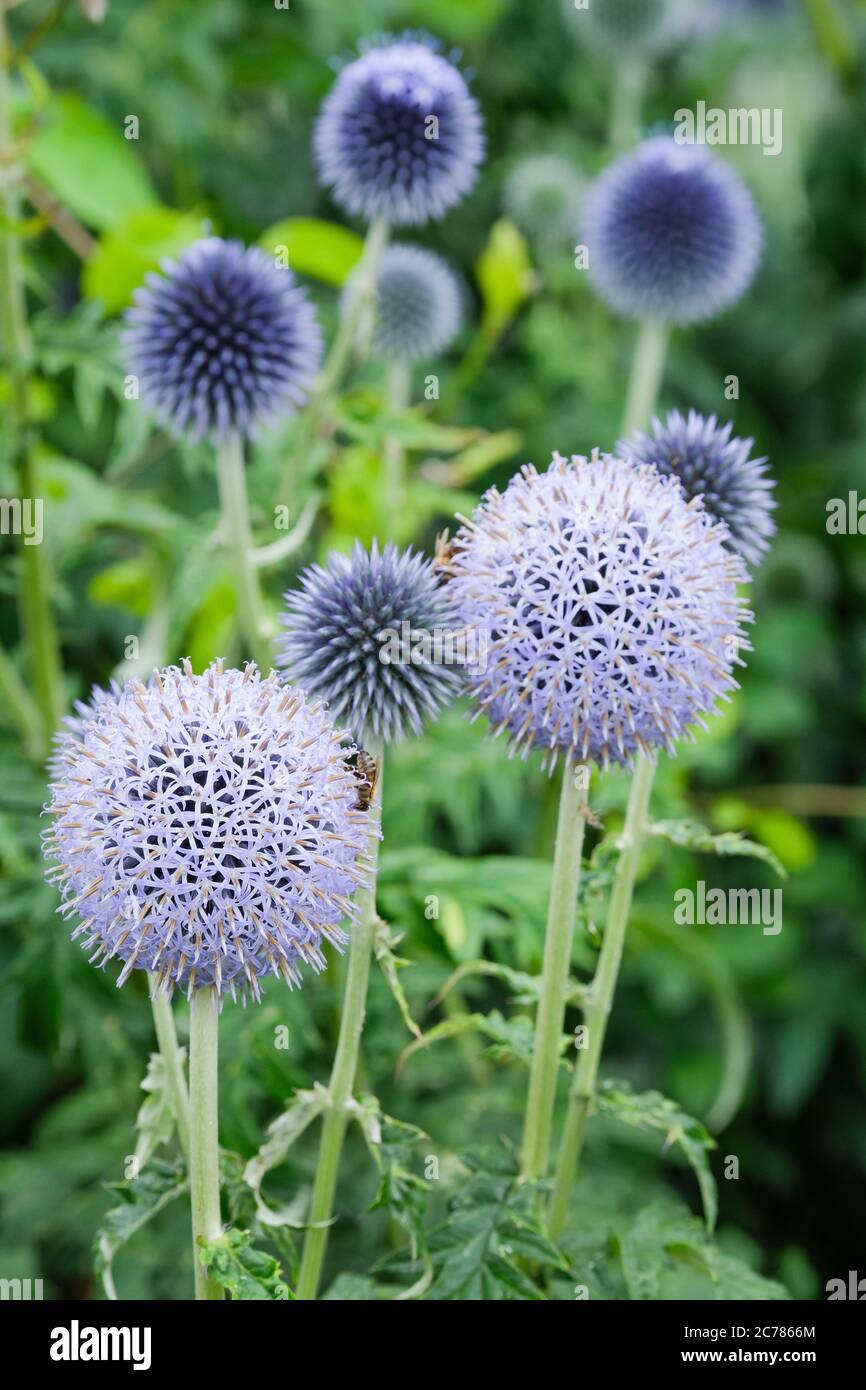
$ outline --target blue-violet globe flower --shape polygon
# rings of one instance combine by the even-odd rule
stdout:
[[[214,988],[222,995],[259,998],[261,978],[271,972],[291,985],[300,983],[299,965],[324,969],[323,938],[340,948],[346,939],[340,921],[355,914],[350,896],[364,878],[364,853],[370,831],[364,813],[355,810],[357,789],[341,737],[320,705],[279,683],[275,672],[263,680],[253,664],[241,672],[215,662],[200,676],[186,662],[109,692],[99,691],[60,735],[52,762],[53,824],[45,838],[46,855],[55,863],[49,876],[61,886],[61,914],[78,920],[74,933],[101,966],[116,956],[124,962],[118,985],[136,968],[152,973],[156,990]]]
[[[139,377],[141,399],[170,432],[197,440],[207,437],[216,441],[234,433],[246,438],[281,415],[302,406],[322,360],[322,338],[312,305],[288,268],[280,268],[263,250],[209,236],[193,244],[175,261],[165,261],[161,273],[149,273],[126,316],[127,327],[123,339],[129,372]]]
[[[410,362],[434,356],[447,348],[459,331],[462,314],[462,299],[460,282],[447,263],[435,253],[413,245],[391,243],[381,254],[375,269],[375,323],[373,351],[385,359]],[[344,311],[350,304],[358,282],[351,276],[344,292]]]
[[[697,500],[688,504],[677,481],[650,468],[595,453],[590,459],[556,456],[545,473],[527,464],[502,493],[493,487],[455,538],[448,589],[463,624],[487,628],[487,669],[472,674],[470,693],[497,733],[506,729],[524,757],[532,747],[544,750],[550,767],[559,753],[601,764],[629,764],[637,750],[651,757],[660,746],[670,750],[737,684],[731,672],[746,641],[739,622],[747,618],[736,585],[747,576],[741,561],[724,547],[724,534]]]
[[[661,473],[675,475],[689,499],[700,495],[705,507],[715,519],[725,524],[729,532],[729,544],[753,567],[762,561],[776,528],[772,513],[777,505],[772,496],[774,481],[766,476],[767,458],[751,458],[754,440],[732,437],[732,424],[719,425],[714,414],[707,418],[691,409],[687,419],[674,409],[663,423],[654,418],[651,435],[639,432],[629,441],[621,441],[616,448],[619,456],[655,466]]]
[[[408,35],[380,41],[342,69],[321,110],[314,134],[314,150],[321,180],[345,212],[373,221],[380,218],[395,226],[418,225],[440,218],[473,187],[485,148],[480,112],[459,70],[425,36]]]
[[[584,204],[583,239],[588,248],[590,276],[599,294],[614,310],[627,317],[687,324],[708,318],[734,303],[748,288],[759,266],[762,244],[762,228],[751,197],[737,171],[701,146],[678,143],[674,137],[657,135],[614,163],[590,188]]]
[[[386,742],[420,731],[425,716],[433,716],[460,686],[457,669],[440,658],[458,624],[431,562],[411,550],[402,551],[390,542],[381,551],[375,541],[368,552],[358,542],[350,554],[332,553],[324,567],[313,565],[302,574],[299,588],[286,594],[286,610],[281,619],[285,631],[278,645],[278,658],[292,679],[309,693],[327,701],[333,717],[345,724],[360,743],[371,733]]]

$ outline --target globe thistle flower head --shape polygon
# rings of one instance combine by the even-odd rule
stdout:
[[[670,31],[671,0],[591,0],[590,4],[581,8],[576,7],[573,0],[562,0],[564,12],[574,31],[595,49],[609,52],[618,56],[633,54],[652,54],[662,47]]]
[[[341,739],[321,707],[248,665],[242,673],[215,662],[200,676],[185,663],[96,696],[59,735],[53,765],[51,812],[56,819],[45,837],[45,852],[55,864],[48,876],[60,885],[63,917],[78,919],[74,934],[101,966],[116,956],[123,962],[118,985],[135,969],[149,971],[165,992],[212,987],[222,995],[260,998],[260,979],[271,972],[292,986],[300,983],[300,966],[324,969],[323,940],[341,948],[347,939],[339,923],[355,911],[349,897],[364,878],[363,854],[370,830],[355,808],[356,784]]]
[[[474,184],[484,151],[483,127],[478,107],[457,67],[426,36],[409,33],[397,38],[383,38],[342,69],[319,114],[314,136],[314,151],[320,178],[344,212],[371,220],[382,218],[393,226],[420,225],[441,217],[462,199]]]
[[[508,215],[524,233],[546,244],[567,243],[574,238],[578,224],[583,182],[576,168],[568,159],[555,154],[527,157],[515,165],[505,185],[504,206]]]
[[[767,459],[750,457],[754,440],[732,437],[732,424],[720,425],[714,414],[706,418],[691,409],[687,419],[675,410],[669,413],[664,424],[655,418],[651,434],[637,433],[632,440],[618,443],[617,450],[621,457],[652,465],[665,475],[673,475],[678,479],[687,498],[700,497],[710,516],[727,526],[728,545],[753,566],[761,563],[776,528],[771,514],[777,505],[772,496],[774,481],[766,475]]]
[[[502,493],[492,488],[456,537],[448,588],[462,623],[486,626],[489,656],[486,669],[472,674],[470,693],[497,733],[507,729],[515,750],[541,749],[552,768],[559,753],[600,764],[629,764],[637,750],[649,756],[687,735],[736,684],[731,671],[745,642],[740,622],[747,618],[735,587],[746,575],[741,562],[724,548],[723,533],[697,500],[688,504],[676,480],[649,467],[594,453],[591,459],[555,456],[546,473],[527,464]]]
[[[129,371],[139,377],[141,398],[171,433],[197,440],[207,437],[217,441],[230,434],[253,435],[278,416],[302,405],[322,359],[322,339],[313,308],[289,269],[281,269],[260,248],[244,248],[241,243],[208,236],[189,247],[177,261],[165,261],[160,274],[150,272],[127,314],[123,340]]]
[[[459,682],[455,667],[439,660],[435,637],[454,628],[452,611],[431,562],[412,550],[401,551],[391,542],[380,550],[375,540],[369,552],[357,543],[350,554],[332,553],[324,567],[313,565],[302,574],[299,588],[286,594],[286,610],[281,620],[285,629],[277,655],[291,678],[311,694],[326,700],[333,716],[348,726],[359,743],[371,734],[387,742],[420,731],[424,717],[431,716],[456,692]]]
[[[617,312],[627,317],[686,324],[709,318],[735,302],[749,286],[761,261],[762,229],[750,195],[736,170],[702,147],[679,143],[671,136],[653,137],[613,164],[588,191],[584,208],[583,239],[589,250],[590,273],[599,295]]]
[[[434,356],[446,349],[459,331],[462,317],[461,288],[457,277],[445,261],[434,253],[413,245],[391,244],[382,252],[376,267],[374,352],[385,359],[411,361]],[[357,281],[351,276],[344,292],[344,309],[348,308],[356,289]]]

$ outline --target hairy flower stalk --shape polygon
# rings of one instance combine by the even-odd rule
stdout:
[[[435,649],[418,661],[417,651],[403,650],[404,638],[411,633],[411,641],[452,627],[452,613],[431,563],[411,551],[400,552],[391,542],[381,550],[375,542],[368,553],[358,543],[350,555],[332,554],[325,567],[312,566],[302,575],[300,590],[286,595],[285,630],[279,656],[289,675],[310,693],[326,699],[334,715],[347,724],[378,770],[372,797],[366,776],[367,819],[372,877],[357,898],[358,917],[352,937],[338,1044],[328,1088],[329,1104],[324,1121],[308,1226],[302,1257],[297,1296],[304,1300],[316,1299],[332,1216],[349,1103],[357,1071],[369,973],[377,923],[375,874],[381,821],[381,771],[386,743],[420,729],[456,691],[459,680],[453,668],[438,663]]]
[[[305,400],[321,361],[322,341],[314,310],[289,269],[281,268],[261,250],[209,236],[194,244],[176,261],[165,261],[160,274],[149,274],[145,286],[136,293],[123,338],[130,372],[139,379],[141,398],[170,433],[196,440],[207,438],[216,446],[222,528],[230,549],[236,586],[239,625],[250,651],[264,671],[270,667],[268,632],[252,545],[242,445],[276,419],[297,409]]]
[[[343,735],[320,706],[249,664],[242,673],[215,662],[199,677],[186,664],[155,672],[152,680],[96,692],[60,736],[53,760],[50,811],[56,819],[45,837],[46,854],[55,863],[48,876],[62,889],[61,913],[78,921],[73,933],[101,967],[116,958],[123,962],[118,985],[134,970],[147,970],[156,999],[155,1022],[176,1104],[180,1142],[185,1145],[186,1112],[167,1000],[175,987],[186,991],[191,1005],[189,1143],[194,1242],[220,1234],[217,1170],[217,1017],[224,996],[259,999],[262,978],[272,973],[292,987],[301,983],[300,968],[324,969],[323,941],[341,948],[347,939],[340,923],[358,914],[350,896],[367,880],[363,859],[368,837],[363,813],[355,809],[357,791]],[[197,1297],[221,1296],[196,1262]]]
[[[497,732],[507,730],[522,755],[537,747],[551,766],[562,753],[566,757],[542,981],[524,1132],[522,1164],[526,1176],[543,1177],[548,1161],[579,873],[581,799],[577,794],[573,762],[650,766],[658,748],[671,750],[736,684],[731,675],[742,639],[736,584],[746,573],[724,545],[725,530],[715,526],[698,501],[687,503],[676,480],[649,467],[594,453],[591,459],[555,457],[545,474],[527,465],[502,494],[492,488],[455,540],[449,592],[464,624],[486,625],[491,661],[470,679],[470,692]]]

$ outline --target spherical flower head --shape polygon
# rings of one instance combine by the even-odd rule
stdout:
[[[744,639],[739,620],[746,617],[736,587],[746,569],[723,545],[724,534],[698,502],[687,503],[677,481],[649,467],[594,453],[591,459],[555,457],[544,474],[527,464],[502,493],[492,488],[456,537],[448,587],[462,622],[487,627],[487,669],[474,674],[469,687],[479,710],[524,753],[540,747],[551,765],[559,753],[601,764],[630,763],[637,749],[650,756],[661,746],[671,750],[736,684],[731,673]]]
[[[508,216],[527,234],[549,245],[573,239],[576,233],[583,182],[575,166],[563,156],[552,154],[525,158],[514,167],[505,185],[504,204]]]
[[[766,476],[767,458],[750,458],[754,440],[732,437],[732,424],[720,425],[714,415],[705,417],[692,410],[686,419],[675,409],[669,413],[665,423],[654,419],[651,434],[637,433],[632,440],[618,443],[617,450],[621,457],[652,465],[665,475],[673,475],[678,479],[687,498],[700,497],[711,516],[726,526],[728,533],[727,544],[752,565],[760,565],[776,528],[771,514],[777,505],[772,496],[774,481]]]
[[[321,180],[344,211],[372,221],[381,217],[394,226],[420,225],[441,217],[464,197],[474,184],[485,148],[480,113],[461,73],[427,38],[408,35],[373,46],[341,70],[318,118],[314,139],[314,151]]]
[[[623,316],[686,324],[705,319],[733,304],[751,284],[760,260],[763,233],[750,194],[734,169],[702,147],[678,143],[674,137],[656,136],[613,164],[591,188],[585,201],[583,239],[588,248],[590,273],[599,295]]]
[[[576,7],[573,0],[563,0],[563,9],[574,30],[594,48],[617,54],[650,54],[662,46],[669,32],[669,22],[671,14],[671,0],[591,0],[590,4],[581,8]]]
[[[48,809],[56,818],[44,841],[62,896],[61,914],[78,920],[73,934],[101,965],[117,956],[124,962],[118,985],[135,969],[149,971],[163,990],[211,987],[223,994],[259,997],[261,977],[273,972],[291,985],[300,983],[299,966],[324,969],[323,938],[340,947],[346,940],[340,921],[355,912],[349,897],[363,877],[362,855],[369,833],[363,814],[354,810],[358,788],[339,734],[320,706],[279,683],[275,672],[263,680],[251,664],[241,673],[215,663],[199,676],[186,664],[155,673],[148,685],[135,680],[109,693],[100,691],[59,736],[53,763],[52,800]]]
[[[290,676],[309,693],[327,701],[333,717],[346,724],[359,743],[372,734],[385,741],[394,741],[409,732],[419,733],[425,716],[433,716],[459,686],[458,672],[441,657],[451,649],[447,636],[456,627],[453,612],[430,561],[411,550],[400,551],[390,542],[381,551],[375,541],[368,552],[358,542],[349,555],[332,552],[325,567],[311,566],[301,577],[300,588],[285,594],[287,609],[281,620],[285,629],[278,655]]]
[[[459,331],[462,317],[461,288],[457,277],[445,261],[434,253],[412,245],[391,244],[382,253],[376,266],[374,351],[383,358],[410,362],[437,355],[449,346]],[[348,308],[356,292],[357,280],[351,276],[344,292],[344,309]]]
[[[197,440],[207,437],[216,441],[234,433],[249,437],[280,415],[302,406],[322,358],[322,339],[313,308],[289,269],[280,268],[260,248],[244,248],[241,243],[208,236],[193,245],[176,261],[165,261],[161,273],[150,273],[126,316],[128,328],[123,336],[129,371],[139,378],[141,398],[171,433]]]

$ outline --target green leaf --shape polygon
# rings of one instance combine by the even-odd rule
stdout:
[[[681,820],[654,822],[649,827],[649,834],[663,838],[676,846],[725,857],[730,856],[742,856],[756,858],[766,863],[782,878],[787,878],[787,872],[777,856],[766,846],[755,842],[736,832],[726,832],[714,835],[703,825],[695,821],[686,819]]]
[[[88,585],[88,595],[98,603],[119,607],[139,616],[146,616],[153,608],[155,591],[150,563],[145,556],[139,555],[110,564],[95,574]]]
[[[32,173],[44,183],[61,203],[86,224],[100,229],[113,227],[133,211],[158,203],[159,199],[144,165],[136,151],[136,142],[126,140],[118,127],[87,107],[79,96],[63,93],[55,98],[48,109],[44,124],[30,143],[26,160]]]
[[[422,1034],[401,1053],[396,1068],[398,1073],[414,1053],[439,1041],[450,1039],[464,1033],[475,1031],[489,1038],[493,1045],[487,1053],[497,1060],[518,1060],[528,1065],[532,1056],[534,1029],[530,1019],[522,1014],[507,1020],[499,1011],[493,1010],[488,1014],[476,1013],[470,1014],[460,1013],[452,1015]],[[564,1051],[570,1040],[563,1036],[559,1050]]]
[[[120,1197],[120,1204],[109,1211],[96,1238],[96,1269],[102,1280],[108,1299],[117,1299],[113,1276],[113,1261],[119,1249],[162,1209],[189,1189],[183,1164],[152,1159],[138,1176],[125,1183],[107,1184]]]
[[[219,1283],[236,1301],[285,1301],[293,1299],[293,1294],[284,1280],[280,1264],[274,1257],[254,1247],[248,1231],[232,1228],[219,1238],[208,1242],[200,1241],[200,1258],[202,1266],[207,1268],[209,1277]]]
[[[283,220],[268,228],[259,239],[259,243],[265,250],[274,255],[287,254],[289,267],[297,274],[308,275],[334,286],[340,286],[360,259],[364,244],[362,238],[348,228],[321,219],[297,217]]]
[[[626,1082],[607,1081],[600,1085],[596,1098],[597,1110],[627,1125],[645,1131],[659,1130],[665,1137],[665,1148],[674,1145],[679,1146],[696,1175],[701,1193],[707,1230],[712,1231],[715,1225],[718,1207],[716,1186],[706,1154],[717,1145],[701,1123],[681,1110],[675,1103],[658,1092],[635,1093]]]
[[[488,242],[477,263],[476,274],[483,301],[483,329],[488,336],[495,339],[501,334],[536,288],[537,280],[532,267],[526,240],[514,224],[506,219],[501,219],[493,224]]]
[[[275,1210],[266,1204],[261,1192],[261,1184],[267,1172],[281,1164],[292,1146],[311,1124],[329,1106],[329,1095],[326,1087],[317,1082],[311,1090],[297,1090],[282,1115],[275,1118],[268,1127],[265,1141],[257,1153],[248,1161],[243,1176],[255,1196],[258,1216],[264,1226],[278,1226],[282,1224],[297,1226],[302,1224],[296,1218],[294,1208],[286,1207]]]
[[[446,1220],[430,1234],[430,1251],[436,1276],[426,1296],[431,1300],[540,1301],[546,1296],[526,1271],[527,1261],[540,1270],[568,1271],[569,1266],[561,1251],[547,1237],[538,1218],[540,1191],[537,1183],[520,1180],[512,1157],[504,1150],[489,1150],[468,1154],[464,1160],[471,1174],[450,1202]]]
[[[157,270],[165,258],[174,257],[202,236],[205,223],[200,214],[180,212],[169,208],[155,207],[132,212],[103,234],[83,270],[82,289],[88,298],[100,301],[108,313],[115,313],[128,305],[134,290],[142,285],[148,272]]]
[[[388,923],[377,917],[375,930],[374,947],[375,957],[384,975],[407,1029],[418,1039],[422,1032],[412,1017],[406,997],[398,976],[399,969],[414,963],[409,960],[396,956],[395,949],[402,939],[402,935],[392,933]]]
[[[136,1121],[137,1138],[134,1155],[141,1170],[159,1146],[169,1143],[175,1131],[176,1123],[173,1105],[166,1088],[165,1065],[161,1053],[153,1053],[150,1057],[145,1076],[140,1086],[147,1094],[139,1109]],[[185,1049],[180,1048],[182,1065],[185,1058]]]

